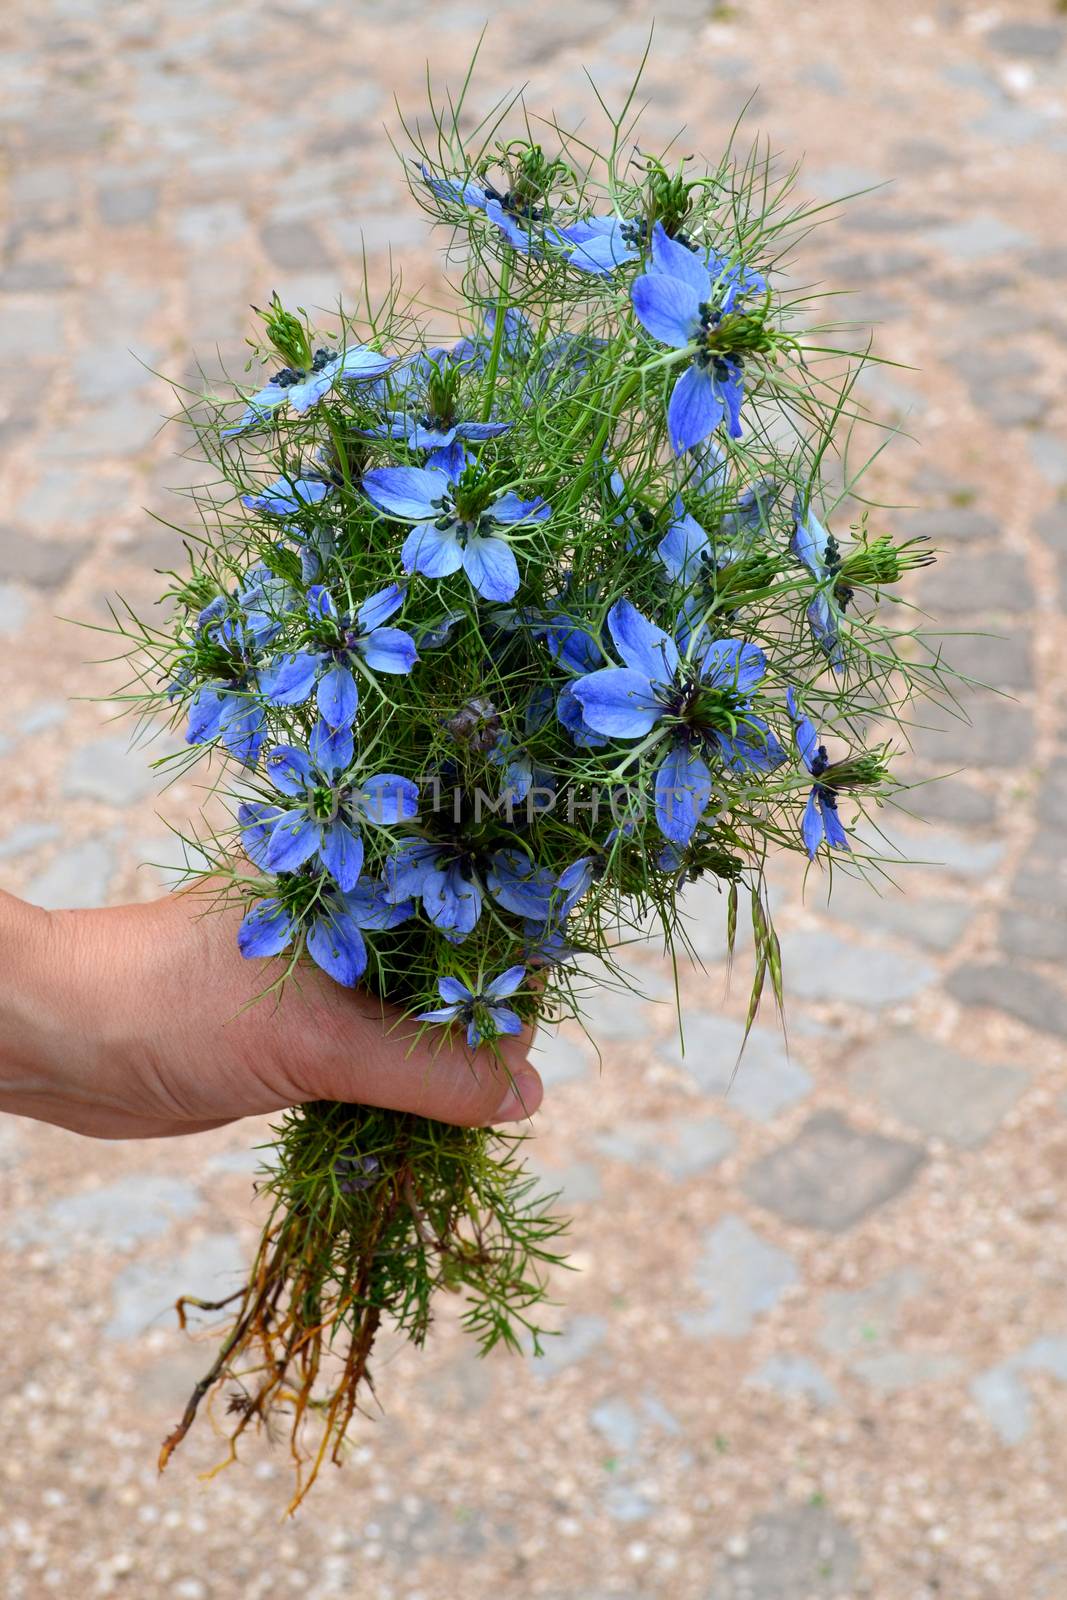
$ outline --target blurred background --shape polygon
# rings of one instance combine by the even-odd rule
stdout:
[[[847,1600],[1060,1600],[1067,1592],[1067,1297],[1065,1034],[1067,762],[1060,747],[1067,466],[1063,419],[1067,21],[1051,3],[708,0],[498,6],[481,60],[481,102],[526,79],[533,107],[597,127],[583,66],[610,97],[629,84],[655,12],[658,30],[647,77],[649,145],[688,125],[680,147],[715,154],[752,91],[748,127],[804,166],[802,193],[815,200],[886,182],[804,245],[801,275],[856,292],[848,312],[894,363],[864,378],[865,402],[916,435],[884,454],[870,483],[901,531],[929,533],[947,558],[911,592],[957,632],[951,659],[1005,691],[969,701],[970,724],[916,733],[915,774],[962,769],[914,798],[923,822],[887,813],[886,832],[917,865],[880,899],[842,881],[828,910],[823,874],[779,873],[790,1043],[764,1017],[727,1098],[749,970],[743,953],[727,996],[719,897],[694,890],[695,938],[708,966],[682,973],[689,1050],[679,1054],[667,970],[650,949],[632,957],[648,1001],[611,998],[592,1018],[603,1063],[576,1036],[544,1042],[548,1092],[530,1152],[573,1212],[572,1266],[559,1285],[561,1334],[540,1364],[476,1359],[446,1314],[423,1355],[385,1346],[375,1371],[384,1411],[355,1427],[350,1459],[288,1524],[285,1451],[262,1443],[209,1485],[196,1478],[222,1451],[203,1425],[159,1482],[155,1451],[210,1354],[178,1337],[168,1307],[180,1291],[226,1292],[256,1239],[251,1147],[267,1130],[252,1123],[181,1142],[94,1144],[54,1129],[1,1119],[0,1577],[11,1600],[55,1593],[197,1600],[368,1593],[378,1600]],[[179,827],[200,801],[191,783],[157,796],[145,757],[91,697],[115,688],[107,641],[57,619],[103,620],[115,590],[148,610],[173,559],[186,506],[170,492],[195,479],[160,378],[242,366],[253,301],[327,307],[358,294],[362,246],[380,283],[393,250],[409,283],[440,287],[437,248],[407,196],[382,124],[422,104],[423,70],[458,82],[485,11],[462,0],[7,1],[0,24],[5,205],[0,266],[0,884],[48,907],[158,895]]]

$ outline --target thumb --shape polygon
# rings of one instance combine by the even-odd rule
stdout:
[[[422,1031],[401,1013],[366,996],[335,992],[337,1004],[330,1006],[330,1028],[321,1030],[313,1056],[305,1060],[298,1077],[306,1083],[303,1098],[335,1099],[407,1112],[467,1127],[523,1120],[539,1109],[544,1088],[538,1073],[527,1059],[533,1030],[498,1040],[498,1053],[483,1047],[471,1052],[461,1034]]]

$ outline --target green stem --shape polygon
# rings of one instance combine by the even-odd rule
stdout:
[[[487,423],[491,417],[495,386],[505,334],[505,317],[512,266],[513,252],[508,248],[504,254],[498,288],[493,336],[485,381],[485,390],[480,420]]]

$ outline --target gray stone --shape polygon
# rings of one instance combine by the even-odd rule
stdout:
[[[29,293],[54,292],[74,287],[75,281],[69,269],[63,262],[44,259],[38,259],[12,263],[0,270],[0,292],[16,294]]]
[[[616,1455],[627,1456],[633,1453],[640,1437],[643,1422],[628,1402],[622,1399],[608,1399],[594,1407],[590,1413],[590,1421],[595,1430],[603,1437]]]
[[[118,187],[108,187],[101,190],[98,201],[101,218],[109,227],[120,227],[148,223],[155,219],[159,206],[159,189],[155,183],[136,183]]]
[[[601,969],[600,977],[594,977],[594,986],[583,989],[581,999],[583,1020],[593,1041],[643,1039],[650,1031],[651,1019],[649,1009],[652,1004],[673,998],[673,988],[660,974],[652,970],[633,976],[645,992],[637,992],[610,982]]]
[[[968,545],[999,536],[999,525],[989,514],[968,505],[939,506],[910,511],[897,519],[902,535],[913,537],[925,535],[935,546],[947,542],[958,542]],[[956,558],[946,566],[946,571],[950,569]]]
[[[929,818],[968,825],[988,825],[995,819],[997,808],[992,797],[962,777],[938,777],[932,781],[924,782],[910,791],[907,801],[909,809],[922,818]]]
[[[150,763],[161,751],[145,747],[131,748],[129,738],[123,735],[104,735],[76,749],[68,760],[63,779],[63,789],[68,796],[83,797],[115,805],[132,804],[157,788],[158,780],[151,770]]]
[[[641,1122],[624,1123],[595,1137],[596,1148],[605,1156],[636,1166],[652,1166],[668,1177],[678,1179],[688,1178],[718,1165],[735,1148],[736,1140],[732,1132],[713,1116],[670,1118],[657,1123]]]
[[[1067,1035],[1067,994],[1039,975],[1017,965],[989,962],[964,965],[951,974],[946,984],[947,992],[963,1004],[995,1008],[1036,1030],[1062,1037]]]
[[[1067,917],[1039,904],[1033,910],[1010,908],[1002,912],[999,919],[999,938],[1001,946],[1008,955],[1032,961],[1067,962]]]
[[[722,1560],[708,1592],[708,1600],[841,1600],[852,1593],[861,1571],[861,1550],[852,1532],[823,1505],[789,1505],[763,1514],[753,1521],[742,1541],[743,1551]]]
[[[1032,1410],[1029,1392],[1012,1365],[1006,1363],[991,1368],[975,1377],[970,1383],[970,1393],[988,1422],[1006,1445],[1016,1445],[1026,1437],[1031,1428]]]
[[[645,1519],[656,1509],[654,1503],[635,1486],[617,1482],[607,1487],[603,1494],[604,1508],[613,1521],[628,1524]]]
[[[557,1028],[542,1026],[537,1031],[531,1050],[530,1058],[548,1088],[586,1077],[594,1060],[588,1043],[574,1037],[573,1033],[562,1034]]]
[[[86,544],[47,539],[25,529],[5,525],[0,528],[0,578],[17,581],[41,588],[55,588],[62,584],[88,552]]]
[[[1060,757],[1051,764],[1045,774],[1039,790],[1037,812],[1039,819],[1057,829],[1067,829],[1067,759]]]
[[[965,720],[957,715],[949,716],[940,708],[932,708],[923,726],[914,730],[913,747],[919,756],[943,767],[956,764],[963,766],[1004,768],[1022,765],[1030,759],[1034,742],[1033,716],[1028,709],[1005,699],[981,693],[970,696],[964,703]]]
[[[1017,614],[1033,610],[1034,596],[1017,554],[994,551],[960,552],[923,575],[921,602],[924,609],[935,617],[1008,613]],[[951,655],[951,644],[946,644],[946,654]]]
[[[902,1267],[863,1289],[847,1291],[829,1291],[822,1296],[822,1320],[817,1337],[821,1346],[831,1354],[848,1360],[889,1348],[891,1337],[897,1326],[905,1303],[925,1289],[924,1276],[911,1267]]]
[[[773,1355],[745,1380],[746,1386],[767,1389],[787,1397],[800,1396],[820,1407],[832,1407],[839,1403],[840,1397],[835,1387],[818,1366],[806,1357],[790,1354],[779,1353]]]
[[[173,1327],[173,1306],[181,1294],[190,1294],[206,1300],[221,1299],[240,1286],[247,1263],[245,1253],[235,1235],[228,1233],[214,1233],[205,1235],[179,1257],[153,1261],[133,1261],[116,1275],[112,1289],[112,1313],[104,1329],[105,1336],[121,1340],[137,1337],[152,1324],[165,1321]],[[190,1310],[191,1321],[195,1323],[196,1313]]]
[[[1038,908],[1045,912],[1067,911],[1067,858],[1062,851],[1062,834],[1058,825],[1051,825],[1044,828],[1033,841],[1016,874],[1011,887],[1013,898],[1028,908]]]
[[[1026,257],[1023,262],[1027,269],[1042,277],[1059,278],[1067,278],[1067,246],[1050,246],[1036,251]]]
[[[1058,490],[1067,486],[1067,444],[1059,434],[1043,431],[1031,431],[1027,437],[1027,446],[1034,464],[1045,479]]]
[[[0,859],[18,858],[59,837],[61,831],[57,825],[43,822],[26,821],[17,824],[9,833],[0,838]]]
[[[1016,251],[1031,245],[1033,241],[1025,232],[1012,226],[992,212],[979,212],[957,222],[944,224],[928,231],[924,242],[942,249],[949,255],[966,262],[979,261],[1000,254]]]
[[[35,704],[19,718],[18,728],[23,735],[31,736],[58,726],[67,719],[69,712],[67,703],[59,701],[43,701]]]
[[[987,1140],[1030,1083],[1028,1073],[1019,1067],[981,1062],[963,1056],[943,1044],[905,1029],[876,1037],[859,1051],[850,1080],[855,1093],[873,1099],[896,1117],[924,1134],[964,1148],[973,1148]]]
[[[715,1336],[737,1338],[749,1332],[758,1317],[776,1305],[785,1289],[799,1282],[799,1269],[791,1256],[762,1238],[740,1217],[726,1216],[707,1234],[692,1276],[697,1287],[703,1291],[706,1304],[701,1310],[678,1313],[678,1323],[687,1333],[700,1338]]]
[[[885,946],[862,946],[825,931],[809,932],[790,931],[782,936],[783,964],[786,987],[795,996],[814,1001],[843,1001],[878,1008],[907,999],[932,982],[935,975],[929,964],[915,956],[894,951]]]
[[[758,1122],[768,1122],[782,1110],[804,1098],[812,1089],[812,1079],[803,1067],[789,1058],[783,1038],[767,1029],[754,1026],[741,1055],[744,1025],[730,1018],[699,1011],[689,1011],[683,1019],[685,1052],[677,1035],[658,1048],[659,1057],[685,1069],[706,1094],[725,1096],[729,1106]]]
[[[1014,388],[1002,385],[995,385],[971,391],[972,400],[991,420],[1004,427],[1029,427],[1047,416],[1049,408],[1049,399],[1038,390]]]
[[[899,892],[890,885],[874,887],[838,873],[835,879],[828,906],[830,915],[847,921],[862,929],[871,929],[914,941],[931,950],[943,952],[952,948],[958,941],[972,916],[972,908],[965,900],[922,898]]]
[[[912,277],[921,273],[928,263],[928,255],[913,249],[897,247],[856,252],[829,262],[826,268],[827,275],[839,283],[846,284]],[[864,370],[863,377],[867,378],[883,370],[874,365]]]
[[[891,1395],[915,1388],[927,1383],[948,1381],[958,1376],[964,1369],[963,1361],[950,1353],[927,1351],[887,1350],[859,1358],[850,1364],[849,1370],[854,1375],[882,1394]]]
[[[1012,102],[992,106],[979,118],[968,124],[969,130],[981,137],[996,143],[999,147],[1021,147],[1037,140],[1046,141],[1054,127],[1047,112],[1039,108]]]
[[[965,880],[984,881],[999,865],[1005,853],[1004,840],[956,830],[937,830],[929,826],[907,831],[894,829],[890,823],[882,827],[885,838],[891,842],[902,862],[909,862],[937,868],[943,872]]]
[[[742,1186],[749,1197],[791,1224],[833,1232],[845,1231],[877,1207],[894,1198],[910,1183],[924,1160],[922,1148],[910,1142],[853,1127],[836,1111],[826,1110],[812,1115],[793,1139],[753,1163],[745,1175]]]
[[[543,1354],[535,1359],[532,1370],[538,1378],[549,1378],[568,1368],[585,1360],[601,1347],[607,1332],[607,1321],[597,1314],[585,1313],[571,1316],[562,1330],[557,1334],[543,1337]]]
[[[6,1235],[16,1248],[44,1247],[56,1261],[74,1252],[94,1247],[107,1250],[128,1250],[134,1245],[166,1234],[174,1222],[194,1214],[202,1205],[202,1196],[190,1182],[162,1175],[131,1175],[105,1187],[68,1194],[50,1204],[19,1214]]]
[[[1057,56],[1063,48],[1065,33],[1063,26],[1053,22],[1019,21],[1001,23],[984,33],[984,42],[993,50],[1003,54],[1034,59],[1047,59]]]
[[[45,909],[85,908],[99,905],[107,899],[109,887],[116,868],[115,849],[109,835],[84,840],[63,850],[49,866],[31,880],[24,892],[28,901]]]
[[[316,228],[308,223],[279,221],[266,224],[261,231],[264,248],[274,264],[284,270],[323,270],[331,265],[331,258]]]
[[[23,593],[16,586],[0,582],[0,637],[13,637],[21,630],[29,611],[29,605]]]
[[[600,1198],[602,1191],[602,1182],[598,1168],[591,1161],[573,1160],[561,1166],[548,1165],[528,1158],[526,1166],[538,1176],[543,1193],[557,1195],[559,1205],[571,1206],[590,1203]]]
[[[1023,630],[1006,635],[995,633],[943,634],[943,650],[945,661],[954,671],[975,681],[1000,691],[1030,688],[1033,683],[1033,655],[1030,639]],[[928,599],[924,594],[923,605],[928,605]]]

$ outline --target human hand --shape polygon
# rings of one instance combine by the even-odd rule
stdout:
[[[536,1111],[543,1094],[539,1076],[526,1059],[531,1033],[500,1040],[503,1068],[484,1049],[471,1056],[460,1039],[416,1041],[417,1027],[369,996],[344,990],[310,966],[279,1002],[256,998],[264,984],[264,967],[241,958],[234,939],[240,912],[205,912],[205,900],[187,892],[153,902],[99,910],[46,912],[0,892],[0,1109],[103,1138],[138,1138],[192,1133],[309,1100],[336,1100],[377,1105],[467,1126],[518,1120]]]

